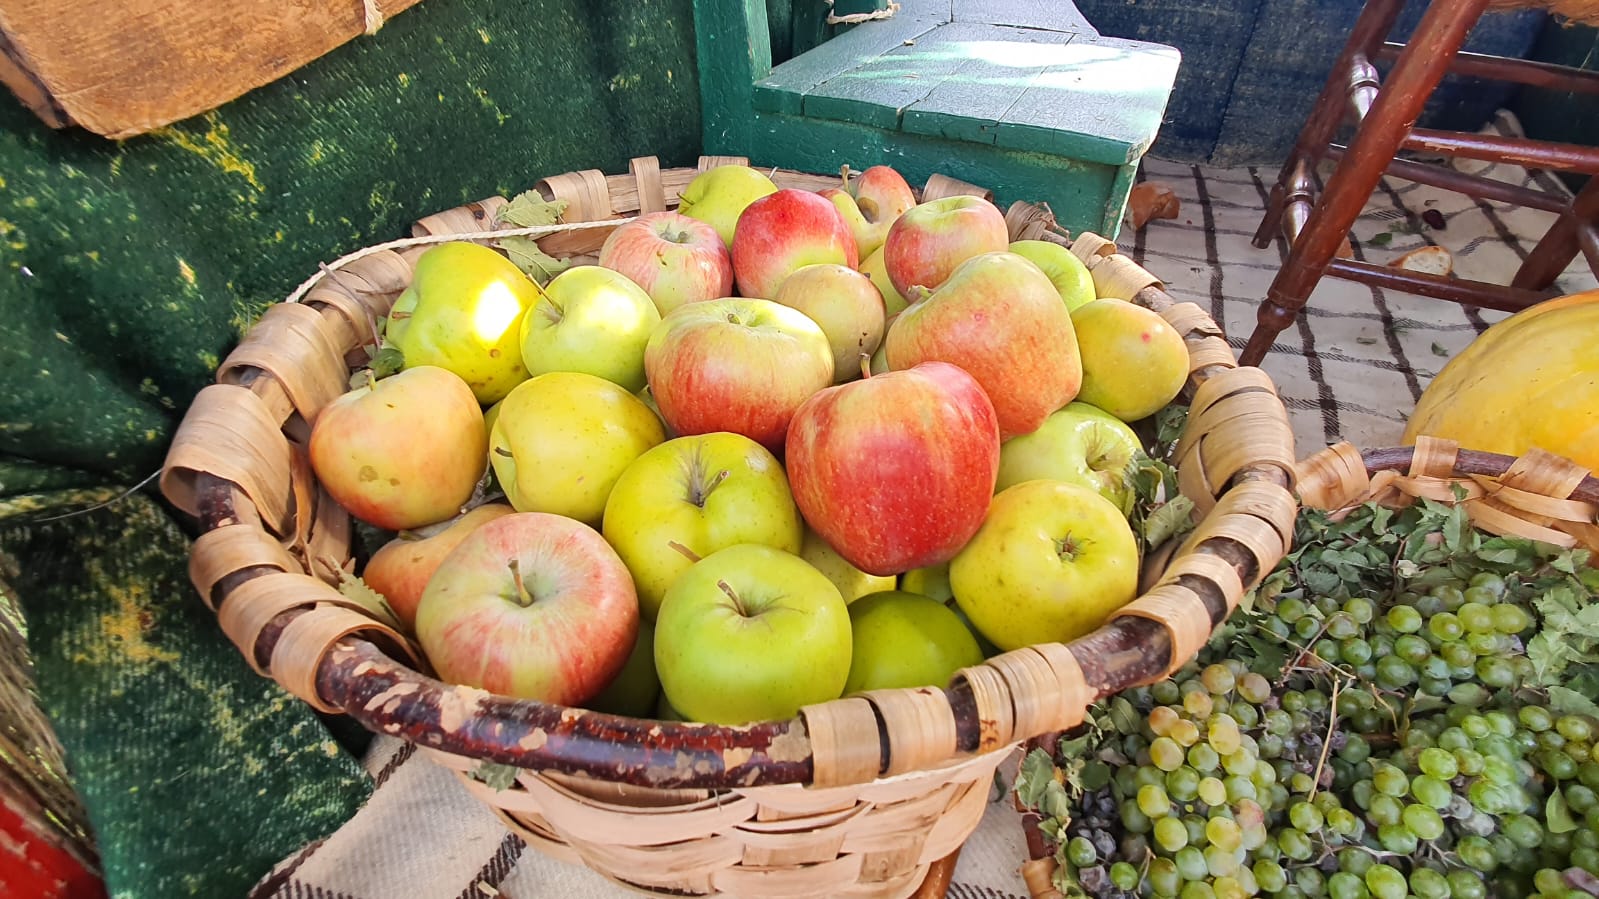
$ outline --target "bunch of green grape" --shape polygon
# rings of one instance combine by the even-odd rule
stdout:
[[[1543,693],[1523,687],[1534,675],[1523,647],[1535,617],[1515,599],[1516,579],[1481,573],[1463,584],[1443,582],[1381,602],[1358,596],[1314,598],[1283,594],[1251,622],[1253,633],[1281,651],[1277,678],[1269,679],[1241,659],[1238,627],[1223,631],[1199,657],[1172,678],[1123,695],[1137,713],[1136,726],[1107,729],[1094,751],[1113,773],[1099,789],[1084,791],[1062,835],[1061,857],[1072,889],[1094,897],[1290,897],[1460,899],[1599,896],[1599,724],[1584,714],[1552,712]]]

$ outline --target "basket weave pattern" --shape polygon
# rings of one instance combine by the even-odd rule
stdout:
[[[1197,305],[1173,302],[1156,279],[1095,234],[1078,235],[1069,248],[1087,264],[1101,292],[1130,297],[1167,318],[1190,347],[1190,416],[1176,453],[1182,491],[1198,506],[1199,526],[1178,545],[1151,554],[1145,592],[1097,632],[1070,645],[1042,644],[1001,655],[959,673],[949,687],[877,691],[804,708],[797,718],[732,727],[630,719],[503,697],[434,680],[409,639],[342,596],[334,585],[352,567],[350,518],[317,484],[304,453],[310,424],[321,407],[344,391],[426,243],[489,233],[505,198],[495,197],[422,219],[405,245],[370,248],[331,264],[297,299],[271,307],[195,399],[170,450],[161,478],[165,495],[202,522],[191,560],[191,580],[251,665],[318,709],[352,715],[370,729],[413,740],[532,844],[637,888],[696,894],[902,896],[914,891],[932,864],[951,855],[979,823],[996,767],[1018,742],[1076,726],[1095,699],[1163,676],[1190,658],[1242,595],[1286,553],[1297,508],[1292,492],[1295,456],[1285,410],[1270,380],[1256,368],[1239,368],[1219,329]],[[534,230],[545,253],[589,263],[611,229],[635,214],[674,207],[678,193],[702,169],[743,159],[703,158],[698,169],[663,169],[645,157],[626,176],[577,171],[538,182],[540,194],[569,201],[563,225]],[[1044,208],[1019,203],[1006,212],[1012,238],[1064,242]],[[522,768],[509,789],[493,790],[468,775],[486,760]],[[776,170],[777,186],[813,189],[839,183],[837,178]],[[922,200],[983,189],[937,176],[921,192]]]

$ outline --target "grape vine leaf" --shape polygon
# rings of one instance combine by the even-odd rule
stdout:
[[[498,246],[505,251],[511,261],[541,287],[573,264],[570,260],[561,260],[550,256],[541,249],[532,237],[505,237],[497,241]]]
[[[1585,715],[1599,720],[1599,704],[1575,690],[1559,686],[1549,686],[1548,691],[1551,711],[1561,715]]]
[[[1557,788],[1552,792],[1547,801],[1545,811],[1548,832],[1552,834],[1560,834],[1574,832],[1577,827],[1562,791]]]
[[[569,205],[568,201],[560,199],[554,200],[546,200],[535,190],[529,190],[517,195],[500,210],[496,217],[498,223],[515,227],[536,227],[558,223]]]
[[[1056,770],[1050,755],[1042,749],[1034,748],[1024,759],[1018,772],[1014,787],[1022,804],[1029,808],[1039,809],[1043,800],[1044,792],[1047,785],[1055,782]]]

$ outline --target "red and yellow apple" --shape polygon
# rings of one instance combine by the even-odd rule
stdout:
[[[912,287],[935,289],[942,285],[960,264],[977,255],[1006,250],[1010,242],[1003,215],[993,203],[979,197],[959,195],[921,203],[902,214],[890,229],[883,245],[883,263],[890,281],[900,295],[910,298]]]
[[[821,263],[838,264],[853,268],[860,262],[854,237],[832,203],[813,191],[786,188],[752,202],[738,219],[731,249],[736,284],[743,297],[769,299],[775,297],[784,279],[801,267]]]
[[[1012,253],[997,252],[976,256],[961,264],[937,290],[925,292],[896,318],[885,339],[887,362],[891,370],[903,370],[927,361],[941,361],[961,367],[981,384],[994,406],[1003,440],[1033,431],[1052,413],[1076,397],[1083,376],[1072,318],[1052,284],[1035,265]]]
[[[862,359],[871,357],[881,343],[885,327],[884,305],[880,293],[867,276],[846,266],[830,264],[804,266],[787,278],[773,299],[780,304],[799,310],[818,324],[826,336],[833,354],[833,383],[840,383],[860,377]]]
[[[902,175],[888,165],[871,166],[843,187],[823,189],[817,192],[836,207],[855,238],[859,255],[864,258],[881,247],[889,229],[897,218],[917,203],[914,194]]]
[[[659,211],[645,214],[616,228],[605,241],[599,253],[598,264],[626,276],[646,292],[662,316],[682,304],[731,296],[733,288],[732,262],[727,246],[711,225],[678,212]]]
[[[466,381],[444,368],[426,365],[407,368],[400,373],[348,391],[330,402],[315,415],[307,452],[317,479],[338,504],[364,523],[396,531],[422,527],[454,517],[471,497],[488,464],[487,441],[481,407]]]
[[[625,468],[646,451],[667,439],[659,419],[638,397],[610,381],[592,375],[573,372],[552,372],[527,380],[505,398],[490,439],[490,457],[499,482],[510,504],[520,512],[545,512],[567,516],[598,527],[610,492]]]
[[[1128,423],[1142,419],[1170,404],[1187,382],[1190,358],[1185,343],[1176,330],[1157,313],[1128,301],[1105,299],[1087,304],[1072,312],[1072,322],[1078,337],[1083,375],[1079,398]],[[1138,372],[1137,377],[1129,377],[1128,372]]]
[[[1002,650],[1013,650],[1037,643],[1071,641],[1090,633],[1137,595],[1139,557],[1137,539],[1121,511],[1092,488],[1057,481],[1036,480],[1019,483],[997,494],[980,530],[950,562],[950,580],[956,602],[980,633]]]
[[[518,513],[494,519],[471,532],[440,564],[423,595],[416,616],[417,641],[442,681],[481,688],[493,693],[566,705],[582,705],[615,680],[635,646],[639,623],[637,600],[630,576],[618,556],[595,530],[569,518],[542,513]]]
[[[1001,443],[993,405],[974,377],[952,364],[931,362],[827,388],[808,400],[795,415],[788,435],[786,463],[794,499],[807,523],[848,562],[867,574],[885,576],[949,561],[981,525],[991,499]]]
[[[766,299],[728,298],[680,306],[664,317],[646,345],[645,366],[651,393],[663,418],[674,433],[686,436],[727,430],[752,438],[775,453],[781,453],[790,418],[803,401],[833,381],[834,361],[832,349],[822,328],[800,311]]]
[[[362,572],[362,579],[369,587],[383,596],[407,632],[414,628],[416,610],[428,582],[445,557],[479,526],[516,510],[502,502],[478,506],[457,517],[421,530],[402,532],[373,553]]]

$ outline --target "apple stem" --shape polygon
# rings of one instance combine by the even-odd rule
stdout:
[[[675,541],[668,541],[668,546],[683,555],[694,563],[701,561],[702,557],[682,543]]]
[[[533,604],[534,598],[526,588],[519,566],[519,560],[513,557],[508,563],[518,594],[517,599],[521,607],[525,608]]]
[[[1078,552],[1079,548],[1077,543],[1069,533],[1057,542],[1057,550],[1058,554],[1063,561],[1073,561]]]
[[[870,354],[860,353],[860,369],[863,380],[872,377],[870,368],[871,358]]]
[[[731,586],[724,580],[718,579],[717,585],[730,599],[739,615],[743,617],[750,617],[749,613],[741,599]]]
[[[909,304],[914,304],[921,301],[932,294],[933,290],[922,285],[911,285],[905,293],[905,298]]]

